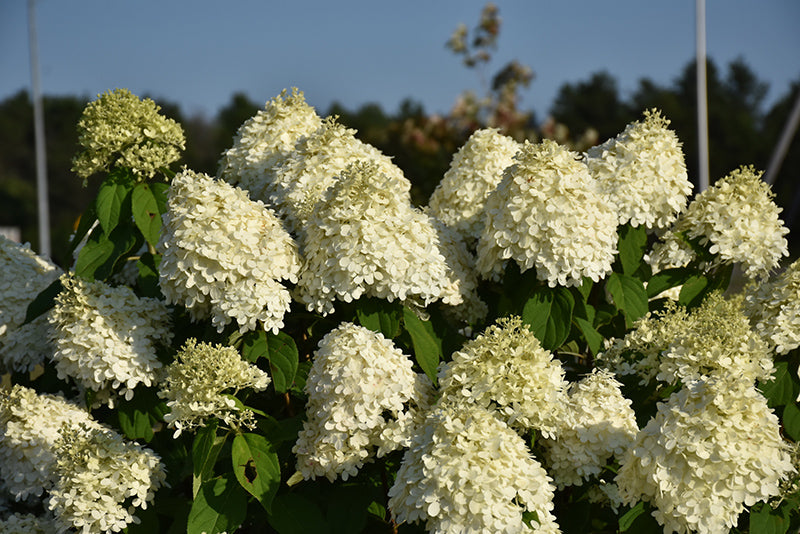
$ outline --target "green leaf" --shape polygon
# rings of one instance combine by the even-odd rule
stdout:
[[[139,276],[137,284],[140,296],[163,299],[159,284],[159,274],[158,270],[162,257],[160,254],[154,255],[148,252],[142,254],[136,264],[139,274]]]
[[[784,408],[782,420],[785,431],[793,441],[800,441],[800,410],[798,407],[796,402],[789,402]]]
[[[91,229],[93,225],[97,221],[97,217],[95,207],[95,202],[94,199],[91,203],[80,217],[77,228],[70,242],[69,249],[69,253],[72,254],[86,235]]]
[[[167,183],[160,182],[156,182],[150,184],[151,191],[157,203],[159,213],[163,214],[167,212],[167,205],[169,186]]]
[[[136,236],[134,232],[132,223],[127,221],[120,224],[112,231],[110,237],[99,231],[94,231],[87,242],[81,250],[76,261],[75,270],[76,275],[87,280],[105,280],[113,273],[118,263],[128,255],[137,244]]]
[[[619,232],[618,250],[620,261],[624,274],[632,276],[638,269],[642,261],[647,244],[647,233],[645,227],[641,225],[634,228],[629,223],[620,227]]]
[[[780,513],[767,504],[763,503],[759,503],[751,507],[749,525],[751,534],[785,534],[790,526],[790,522],[785,519]]]
[[[787,405],[795,402],[797,395],[791,371],[789,369],[788,362],[775,362],[774,380],[760,383],[759,388],[768,401],[768,405],[773,408],[779,406]]]
[[[281,475],[278,457],[271,444],[267,439],[260,435],[252,433],[242,433],[234,437],[231,453],[234,473],[241,486],[249,493],[255,497],[268,513],[271,511],[271,504],[280,484]]]
[[[688,307],[695,307],[700,305],[707,294],[708,293],[709,281],[705,276],[695,275],[687,279],[683,285],[680,292],[678,302],[682,305]]]
[[[577,317],[573,317],[573,319],[579,328],[585,339],[593,355],[596,355],[603,348],[603,337],[592,325],[588,320]]]
[[[560,286],[553,288],[539,286],[530,295],[522,310],[522,320],[526,323],[545,349],[554,350],[563,344],[570,332],[573,308],[575,304],[574,298],[568,289]]]
[[[96,215],[105,235],[109,236],[123,218],[127,217],[130,213],[130,197],[134,182],[128,169],[114,169],[100,186],[95,202]]]
[[[666,269],[654,275],[649,279],[646,290],[649,298],[655,297],[664,291],[683,284],[692,276],[693,270],[686,268],[673,268]]]
[[[642,514],[646,512],[644,502],[640,501],[619,518],[619,531],[624,532],[628,530],[633,523],[635,519]]]
[[[161,217],[159,210],[158,202],[149,184],[141,183],[134,188],[132,194],[132,212],[135,223],[148,243],[154,246],[158,243],[162,224]]]
[[[142,439],[149,443],[154,435],[153,427],[162,421],[162,415],[167,409],[166,404],[158,398],[156,391],[151,388],[138,388],[135,396],[129,401],[124,400],[117,401],[116,411],[120,428],[129,439]]]
[[[192,448],[193,476],[193,496],[196,498],[202,484],[210,479],[213,475],[213,469],[219,454],[227,438],[227,433],[222,436],[217,436],[216,432],[218,424],[215,418],[197,431]]]
[[[292,386],[297,372],[299,361],[299,353],[293,338],[282,331],[277,334],[270,332],[260,331],[256,332],[250,332],[243,337],[242,354],[244,358],[255,363],[259,358],[263,357],[268,359],[274,387],[276,391],[282,393],[288,391]]]
[[[224,532],[233,532],[239,527],[246,517],[247,495],[232,474],[227,474],[204,483],[195,498],[188,517],[187,534],[218,534]]]
[[[661,532],[662,528],[652,516],[650,507],[647,503],[640,501],[626,512],[619,518],[619,533],[627,532],[629,534],[651,534],[655,532]]]
[[[404,307],[403,312],[403,321],[405,329],[410,334],[414,350],[416,361],[428,377],[436,384],[437,369],[440,361],[443,355],[442,340],[435,331],[430,321],[422,321],[413,311],[408,308]]]
[[[391,339],[398,335],[399,331],[402,314],[402,306],[399,301],[391,302],[382,299],[372,298],[367,299],[360,299],[357,303],[356,313],[359,323],[366,328],[382,334],[386,339]]]
[[[56,279],[36,296],[28,305],[24,322],[28,323],[47,312],[54,307],[56,298],[63,288],[60,279]]]
[[[633,277],[623,274],[613,273],[606,279],[606,288],[612,297],[614,304],[624,315],[627,328],[631,328],[636,320],[645,315],[648,311],[648,301],[647,294],[641,281]]]
[[[330,529],[321,510],[317,504],[301,494],[297,493],[283,493],[276,496],[273,502],[272,511],[268,520],[270,525],[280,534],[330,534]]]

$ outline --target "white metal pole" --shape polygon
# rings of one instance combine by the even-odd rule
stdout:
[[[785,125],[778,144],[775,149],[771,158],[766,172],[763,179],[770,185],[774,184],[792,140],[800,122],[800,92],[798,92],[797,98],[789,117]]]
[[[696,0],[696,67],[697,89],[697,114],[698,136],[699,170],[699,192],[705,191],[709,186],[709,149],[707,107],[706,46],[705,0]]]
[[[35,146],[37,185],[39,236],[39,252],[42,256],[51,257],[51,248],[47,173],[45,139],[44,116],[39,73],[38,54],[35,19],[35,0],[28,0],[30,64],[32,84],[32,93],[34,113]]]

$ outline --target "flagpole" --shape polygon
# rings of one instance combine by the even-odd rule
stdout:
[[[709,154],[708,121],[707,104],[706,53],[706,33],[705,0],[696,0],[696,59],[697,101],[698,150],[699,156],[699,192],[705,191],[709,186]]]

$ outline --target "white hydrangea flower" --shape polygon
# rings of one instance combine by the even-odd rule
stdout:
[[[170,314],[162,301],[148,297],[138,298],[128,286],[112,287],[100,281],[89,282],[65,273],[61,278],[63,288],[57,297],[49,318],[53,330],[55,350],[52,356],[59,379],[73,378],[79,386],[100,393],[99,397],[113,405],[113,397],[105,398],[112,393],[117,393],[130,400],[136,387],[141,384],[149,387],[157,381],[156,372],[162,365],[155,354],[158,343],[169,344],[172,338]]]
[[[363,465],[374,454],[380,457],[394,450],[408,445],[432,399],[432,385],[426,376],[413,373],[411,360],[382,335],[351,323],[343,323],[321,340],[306,382],[305,390],[308,395],[306,410],[307,417],[293,450],[297,457],[297,469],[306,479],[324,476],[332,481],[340,476],[344,480],[354,476]]]
[[[564,428],[560,431],[557,440],[545,440],[547,463],[559,490],[569,485],[580,485],[591,477],[600,474],[610,456],[620,457],[631,446],[638,431],[636,420],[631,401],[623,396],[620,389],[621,385],[608,370],[596,370],[570,387]]]
[[[316,131],[301,139],[297,144],[294,151],[275,168],[275,192],[269,199],[285,220],[290,230],[296,235],[302,236],[314,212],[318,210],[327,190],[336,183],[347,167],[356,162],[365,160],[374,163],[380,170],[380,174],[390,181],[392,189],[403,195],[409,204],[411,184],[405,177],[401,169],[392,163],[391,159],[372,146],[355,138],[355,130],[349,129],[336,122],[334,118],[327,118]]]
[[[652,244],[652,250],[644,256],[644,260],[650,265],[653,274],[672,268],[685,267],[695,260],[696,256],[690,245],[679,235],[670,230],[661,235],[660,239]],[[680,288],[672,288],[669,294],[674,296],[675,290],[679,292]],[[704,265],[700,267],[710,267]]]
[[[689,383],[658,405],[658,412],[639,433],[634,444],[621,459],[621,467],[616,478],[623,501],[631,506],[642,498],[654,506],[653,516],[664,528],[664,532],[695,532],[724,533],[736,525],[738,516],[745,508],[779,494],[781,482],[794,470],[787,443],[781,437],[779,420],[768,406],[766,400],[748,380],[710,380]]]
[[[506,169],[502,180],[486,201],[485,210],[485,226],[477,247],[477,268],[483,277],[499,279],[507,260],[513,259],[523,272],[535,267],[539,280],[547,281],[551,287],[581,285],[584,276],[597,281],[611,271],[618,238],[616,213],[598,189],[586,166],[575,153],[551,140],[534,145],[526,142],[515,157],[517,163]]]
[[[520,533],[526,532],[555,533],[560,531],[552,513],[554,492],[552,481],[540,464],[533,458],[523,439],[490,412],[476,405],[441,402],[428,414],[423,427],[416,433],[409,449],[405,454],[394,484],[390,489],[388,506],[397,522],[426,522],[426,531],[437,534]],[[526,511],[535,513],[537,519],[526,521],[523,516]]]
[[[548,437],[555,437],[564,425],[564,407],[567,400],[565,374],[558,360],[554,359],[552,353],[542,348],[538,340],[518,316],[500,319],[475,339],[466,342],[463,347],[452,355],[452,361],[441,366],[438,377],[442,396],[452,403],[475,404],[489,410],[494,410],[496,416],[513,428],[525,430],[533,429]]]
[[[267,388],[271,382],[270,375],[243,359],[234,347],[201,343],[190,337],[176,355],[175,360],[166,369],[159,396],[166,399],[170,412],[164,416],[164,421],[175,430],[174,437],[203,424],[206,419],[216,416],[231,428],[244,427],[251,428],[254,422],[252,411],[241,410],[230,395],[246,388],[261,391]]]
[[[201,173],[185,170],[173,178],[168,195],[168,210],[158,249],[164,253],[159,268],[159,285],[168,302],[184,305],[195,320],[210,317],[219,332],[234,319],[242,332],[256,329],[261,322],[264,329],[276,332],[283,327],[283,318],[291,304],[291,293],[279,281],[296,282],[301,265],[297,246],[274,213],[260,202],[250,200],[245,191]]]
[[[87,410],[65,399],[61,395],[38,394],[33,390],[17,384],[8,392],[0,393],[0,485],[18,500],[23,499],[30,495],[39,496],[51,487],[55,479],[56,445],[59,439],[59,432],[62,425],[97,424],[91,419]]]
[[[716,182],[712,187],[697,195],[683,214],[678,219],[672,231],[684,233],[688,239],[699,239],[700,245],[709,245],[710,253],[717,255],[719,263],[739,263],[748,277],[766,277],[771,269],[778,267],[781,257],[788,256],[788,243],[784,236],[789,232],[778,216],[782,210],[773,202],[774,194],[769,186],[761,178],[762,172],[758,172],[751,166],[743,166]]]
[[[442,252],[437,232],[428,216],[412,207],[399,183],[384,174],[381,167],[369,162],[361,162],[350,166],[328,193],[326,200],[313,213],[306,229],[303,243],[305,262],[294,297],[309,309],[325,314],[333,312],[333,300],[350,302],[366,295],[389,300],[413,301],[423,307],[442,298],[446,304],[458,305],[463,297],[449,290],[455,276]]]
[[[14,513],[4,519],[0,519],[0,531],[4,534],[51,534],[56,531],[58,527],[52,517],[44,516],[38,516],[31,514],[26,514]]]
[[[287,90],[266,103],[264,108],[241,125],[234,138],[233,146],[224,152],[219,167],[219,177],[230,183],[248,191],[251,199],[268,203],[275,194],[275,169],[293,151],[298,140],[312,133],[321,126],[322,120],[311,106],[307,104],[303,93],[292,87],[291,95]]]
[[[785,354],[800,346],[800,260],[796,260],[784,271],[768,282],[747,287],[743,306],[744,312],[749,317],[752,327],[779,354]]]
[[[774,369],[772,355],[766,342],[750,328],[750,324],[742,309],[740,300],[726,300],[720,293],[716,292],[708,296],[699,307],[693,309],[674,331],[673,337],[661,354],[657,379],[669,383],[674,383],[679,380],[684,382],[714,376],[726,377],[731,376],[750,382],[771,380]]]
[[[49,324],[45,314],[28,324],[24,324],[28,306],[42,290],[46,288],[61,275],[61,270],[49,261],[35,254],[30,248],[30,244],[20,245],[0,235],[0,270],[3,274],[0,278],[0,372],[5,371],[29,372],[52,354],[53,347],[50,343]]]
[[[58,447],[56,470],[58,478],[48,497],[48,508],[53,511],[61,533],[72,528],[83,534],[97,534],[121,531],[136,520],[134,514],[137,508],[146,509],[160,487],[164,485],[166,477],[164,467],[158,455],[135,442],[125,440],[117,433],[106,427],[90,427],[73,424],[62,429]]]
[[[494,190],[501,180],[505,169],[514,163],[514,156],[522,145],[509,137],[501,134],[497,128],[488,128],[475,131],[466,142],[454,155],[448,169],[436,187],[429,200],[429,213],[456,231],[470,243],[477,242],[483,230],[483,212],[485,203],[490,193]]]
[[[618,136],[588,150],[586,160],[589,171],[598,181],[600,188],[608,197],[618,214],[620,226],[629,222],[634,227],[644,225],[649,229],[664,229],[674,222],[680,212],[685,209],[692,185],[689,180],[681,145],[675,133],[668,128],[670,122],[655,109],[644,112],[644,120],[631,123]]]

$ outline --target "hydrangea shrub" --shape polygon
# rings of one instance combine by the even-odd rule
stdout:
[[[542,533],[785,533],[800,530],[800,352],[800,266],[780,264],[787,255],[786,229],[770,190],[753,167],[743,166],[693,198],[680,142],[661,113],[651,109],[615,137],[581,154],[551,141],[518,143],[493,129],[477,130],[457,153],[426,207],[411,205],[409,179],[390,159],[330,117],[322,118],[296,89],[281,93],[241,126],[213,177],[187,169],[170,171],[184,144],[181,127],[126,90],[106,92],[88,106],[79,124],[81,147],[74,164],[79,178],[100,177],[96,199],[83,215],[72,239],[75,264],[57,267],[23,246],[0,238],[0,532],[107,533]]]

